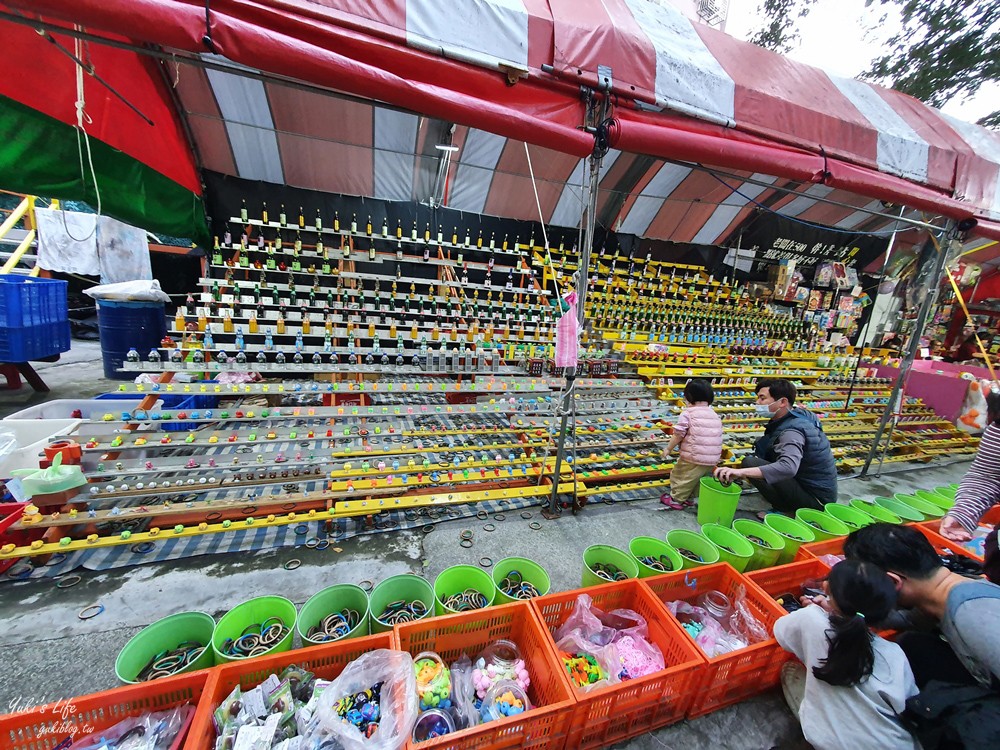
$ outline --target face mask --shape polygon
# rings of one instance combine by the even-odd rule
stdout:
[[[770,404],[756,404],[755,407],[757,413],[762,416],[771,416]]]

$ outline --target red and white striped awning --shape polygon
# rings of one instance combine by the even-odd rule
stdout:
[[[457,122],[452,142],[460,147],[451,164],[447,205],[467,210],[574,226],[579,220],[585,157],[593,140],[579,128],[585,117],[577,83],[606,88],[616,95],[612,144],[601,178],[601,218],[627,232],[682,241],[721,243],[757,201],[806,218],[848,228],[866,227],[878,198],[952,216],[1000,221],[1000,134],[956,121],[912,98],[862,82],[837,78],[689,21],[669,5],[645,0],[210,0],[8,0],[11,6],[168,48],[203,54],[209,44],[224,62],[338,91],[367,101],[330,98],[310,90],[180,64],[175,83],[204,168],[240,176],[322,190],[404,200],[429,198],[447,131]],[[523,141],[531,143],[541,216],[527,174]],[[678,162],[714,165],[736,176],[723,181]],[[806,195],[788,198],[780,189],[801,187]],[[1000,225],[986,224],[983,233],[1000,235]],[[838,199],[844,206],[820,205],[819,198]]]

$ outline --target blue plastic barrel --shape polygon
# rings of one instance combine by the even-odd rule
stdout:
[[[165,308],[163,302],[131,302],[98,300],[98,322],[105,378],[131,381],[138,373],[119,371],[130,349],[135,348],[144,360],[151,349],[158,347],[166,332]]]

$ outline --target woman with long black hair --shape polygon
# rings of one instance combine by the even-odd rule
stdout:
[[[879,623],[896,607],[896,589],[888,575],[874,564],[852,560],[840,562],[832,569],[825,584],[827,595],[803,600],[803,608],[779,619],[774,626],[774,634],[779,644],[802,662],[786,664],[782,672],[782,686],[790,708],[799,718],[805,738],[817,750],[915,750],[921,747],[896,716],[904,710],[906,700],[918,692],[911,669],[903,652],[897,645],[881,638],[869,629],[869,623]]]

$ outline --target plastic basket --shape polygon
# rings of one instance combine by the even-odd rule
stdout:
[[[495,604],[505,604],[520,601],[509,596],[499,589],[500,584],[508,574],[515,571],[520,574],[523,581],[532,584],[538,590],[540,597],[548,594],[551,587],[550,579],[546,570],[536,562],[527,558],[517,557],[508,557],[496,563],[493,568],[491,575],[497,587]]]
[[[32,327],[37,325],[68,322],[68,304],[67,300],[68,282],[63,280],[5,275],[0,277],[0,328]]]
[[[958,488],[957,485],[945,485],[947,486],[938,487],[933,490],[935,492],[950,500],[955,500]]]
[[[84,733],[93,734],[106,730],[128,717],[176,707],[189,703],[199,707],[212,674],[212,670],[203,670],[136,685],[132,685],[61,701],[29,710],[0,717],[0,746],[6,750],[51,750],[75,732],[78,740],[83,739]],[[193,720],[191,726],[186,733],[182,731],[169,750],[177,750],[185,744],[185,735],[189,744],[194,724]],[[192,719],[197,719],[197,708]]]
[[[712,523],[731,527],[740,498],[742,488],[737,484],[724,485],[711,477],[701,477],[700,482],[697,509],[697,519],[699,524],[703,525]]]
[[[929,524],[914,524],[914,527],[925,536],[939,554],[956,554],[965,556],[981,562],[985,559],[969,548],[964,546],[960,543],[949,540],[939,534],[936,529]],[[936,519],[934,523],[939,525],[939,520]]]
[[[162,652],[174,649],[182,642],[191,641],[202,643],[204,647],[199,655],[178,672],[191,672],[210,667],[215,663],[211,643],[215,627],[214,619],[207,613],[193,611],[177,613],[163,618],[149,625],[131,638],[116,658],[115,667],[116,676],[122,683],[137,683],[137,677],[151,659]]]
[[[838,520],[845,525],[852,531],[853,531],[876,522],[871,516],[863,511],[850,506],[831,502],[824,505],[824,511]]]
[[[788,564],[794,560],[801,545],[816,541],[815,533],[811,527],[797,520],[778,513],[768,513],[765,517],[763,523],[781,536],[784,546],[776,561],[778,565]]]
[[[850,533],[850,528],[845,524],[826,512],[810,508],[799,508],[795,513],[795,518],[810,527],[816,537],[817,542],[828,539],[846,535]]]
[[[737,532],[730,528],[716,524],[707,524],[702,527],[702,534],[711,541],[718,549],[719,561],[728,563],[739,572],[743,572],[753,557],[754,547],[747,539]]]
[[[801,546],[797,552],[795,560],[797,561],[821,558],[826,555],[835,555],[843,557],[843,548],[847,537],[836,537],[836,538],[815,542]]]
[[[636,581],[624,581],[555,594],[533,600],[532,605],[549,630],[548,644],[555,658],[559,659],[552,633],[573,613],[578,596],[583,593],[592,597],[594,606],[607,612],[621,608],[634,610],[647,620],[650,641],[659,648],[664,657],[665,669],[643,677],[584,692],[575,689],[564,670],[560,670],[561,679],[576,699],[567,748],[598,748],[674,723],[684,718],[694,700],[706,659],[697,646],[689,639],[655,596]]]
[[[409,574],[400,574],[385,579],[375,586],[369,595],[370,629],[372,633],[391,632],[392,625],[384,623],[377,618],[385,612],[388,603],[400,600],[411,602],[418,600],[424,605],[425,613],[421,619],[432,616],[435,604],[434,590],[430,583],[423,577]]]
[[[348,639],[368,635],[370,631],[369,606],[369,595],[359,586],[352,584],[335,584],[316,593],[303,605],[296,620],[296,629],[304,646],[327,642],[335,639],[322,636],[315,639],[309,638],[308,633],[328,616],[344,609],[350,609],[358,612],[360,618],[358,624],[341,638]]]
[[[207,409],[213,409],[217,407],[219,402],[219,397],[211,394],[179,393],[171,393],[155,392],[156,397],[161,401],[159,408],[166,410],[175,411]],[[199,428],[200,424],[196,422],[159,422],[159,428],[164,431],[172,432],[177,431],[192,431]],[[111,400],[134,399],[134,394],[108,393],[97,396],[97,400]],[[107,411],[116,411],[109,403]]]
[[[955,497],[946,495],[938,491],[918,490],[913,494],[917,497],[936,506],[946,512],[954,506],[955,502]]]
[[[856,498],[849,501],[849,506],[859,510],[870,516],[876,522],[899,524],[904,521],[894,513],[872,501]]]
[[[677,551],[664,541],[654,537],[640,536],[632,539],[629,544],[629,552],[636,561],[640,578],[648,577],[683,568],[683,559]],[[663,564],[660,558],[665,556],[670,566],[670,571],[658,570],[643,563],[640,558],[651,557]]]
[[[480,568],[474,566],[461,564],[446,568],[436,578],[433,586],[435,598],[435,611],[437,615],[455,614],[455,610],[445,605],[444,600],[455,594],[460,594],[464,591],[474,589],[483,595],[486,600],[486,607],[493,606],[496,594],[496,585],[491,575]]]
[[[790,592],[797,597],[801,594],[801,585],[805,580],[822,578],[829,573],[830,567],[819,559],[814,558],[749,573],[745,575],[767,594],[773,598]]]
[[[940,518],[945,514],[945,509],[939,505],[924,499],[916,495],[907,495],[902,493],[898,493],[893,497],[897,500],[912,508],[923,515],[925,519]]]
[[[62,323],[49,323],[26,327],[0,328],[0,361],[13,363],[17,363],[49,357],[70,350],[70,326],[68,320]]]
[[[672,529],[666,533],[666,542],[677,551],[684,568],[694,568],[719,562],[719,548],[710,540],[701,533],[683,529]],[[701,559],[696,559],[680,551],[683,550],[690,552]]]
[[[777,685],[781,667],[790,657],[773,638],[724,655],[706,659],[706,666],[700,670],[702,678],[688,714],[689,718],[697,717],[765,691]],[[718,564],[643,580],[639,584],[646,586],[664,603],[681,600],[692,602],[708,591],[717,590],[733,600],[741,586],[746,589],[746,602],[756,618],[772,633],[774,621],[786,613],[777,603],[748,578],[738,573],[727,563]],[[694,643],[685,630],[684,635]]]
[[[249,689],[261,683],[271,674],[279,673],[286,667],[293,664],[312,672],[319,678],[331,680],[338,676],[351,661],[372,650],[393,648],[393,638],[389,633],[332,642],[231,663],[211,670],[210,676],[190,730],[184,750],[215,750],[216,733],[213,721],[213,712],[238,684],[243,689]]]
[[[777,564],[784,550],[785,542],[785,537],[761,522],[745,519],[737,519],[733,525],[734,530],[746,538],[754,546],[754,554],[744,570],[750,571],[769,567]]]
[[[875,497],[874,502],[897,516],[904,522],[917,522],[926,520],[924,515],[911,506],[894,498],[880,497]]]
[[[245,658],[231,657],[223,652],[226,639],[239,639],[250,625],[261,625],[268,618],[281,617],[289,632],[263,656],[276,652],[290,651],[293,642],[297,612],[295,605],[286,598],[278,596],[259,596],[244,602],[231,609],[218,621],[212,639],[212,648],[217,666],[232,661],[245,661]]]
[[[638,578],[639,572],[638,564],[631,555],[615,547],[607,545],[593,545],[584,551],[583,558],[582,587],[598,585],[608,582],[595,572],[591,566],[598,564],[614,565],[630,579]]]
[[[541,621],[529,602],[517,602],[485,609],[402,624],[395,627],[396,646],[414,656],[423,651],[434,651],[450,664],[464,654],[475,660],[479,653],[499,639],[509,639],[518,645],[531,679],[528,694],[534,708],[517,716],[500,719],[416,744],[407,743],[407,748],[423,750],[506,750],[531,749],[562,750],[566,745],[574,702],[568,686],[561,677],[561,667],[547,644],[548,636]]]

